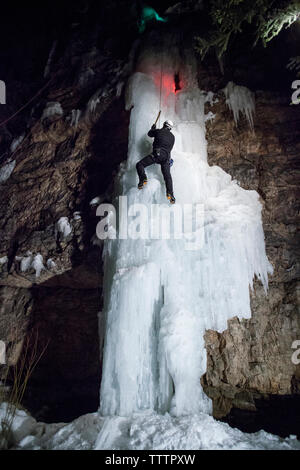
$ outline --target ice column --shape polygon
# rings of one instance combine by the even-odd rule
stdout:
[[[104,309],[105,329],[103,375],[101,390],[100,412],[104,415],[130,415],[136,411],[148,409],[180,415],[210,411],[210,402],[203,392],[199,380],[206,369],[206,355],[203,338],[205,330],[209,328],[221,331],[226,329],[228,319],[234,316],[247,319],[251,316],[249,290],[256,274],[267,290],[268,274],[272,268],[266,256],[259,198],[257,192],[244,190],[219,167],[210,167],[207,163],[204,110],[205,94],[198,88],[193,58],[187,50],[180,53],[174,46],[163,45],[156,48],[144,48],[136,69],[127,86],[126,106],[131,112],[127,165],[120,170],[115,196],[126,195],[129,213],[134,204],[141,204],[140,211],[150,210],[152,204],[166,204],[165,189],[159,166],[147,168],[148,184],[141,192],[137,190],[136,162],[151,150],[151,140],[146,135],[161,107],[162,113],[161,120],[170,119],[176,123],[174,131],[176,143],[172,156],[175,161],[172,171],[176,201],[176,206],[166,208],[170,213],[183,209],[186,203],[197,209],[190,216],[201,242],[193,245],[193,238],[171,239],[118,239],[105,241],[105,262]],[[174,75],[180,73],[181,90],[175,93]]]

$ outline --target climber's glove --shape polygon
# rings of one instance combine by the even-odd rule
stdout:
[[[151,128],[151,130],[155,130],[156,128],[156,124],[153,124]]]

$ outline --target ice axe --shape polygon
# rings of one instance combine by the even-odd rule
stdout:
[[[162,110],[160,110],[157,116],[156,120],[154,124],[156,126],[157,123],[160,117],[161,111]]]

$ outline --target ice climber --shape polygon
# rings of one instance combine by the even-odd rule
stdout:
[[[139,177],[138,189],[142,189],[147,183],[147,177],[145,171],[145,167],[149,166],[155,163],[160,164],[166,187],[166,194],[171,204],[175,204],[175,198],[173,192],[173,185],[170,171],[171,161],[171,151],[175,142],[175,138],[171,131],[173,127],[172,121],[168,120],[164,122],[162,129],[156,129],[156,125],[154,123],[148,133],[148,136],[154,138],[152,153],[140,160],[136,165],[137,172]]]

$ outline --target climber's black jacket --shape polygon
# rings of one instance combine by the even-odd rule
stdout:
[[[152,127],[148,133],[149,138],[150,137],[154,137],[153,148],[154,150],[159,149],[165,150],[169,155],[174,145],[175,139],[174,135],[171,132],[171,131],[166,128],[156,129]]]

